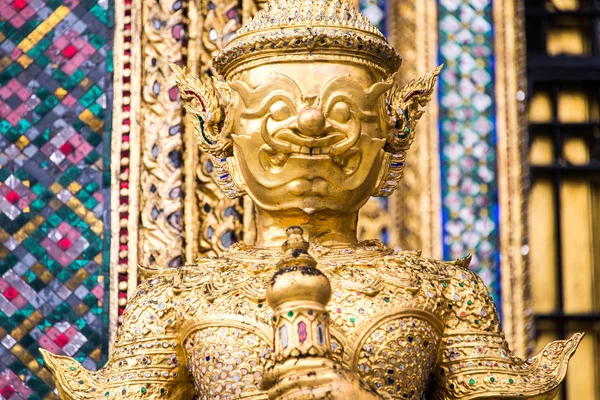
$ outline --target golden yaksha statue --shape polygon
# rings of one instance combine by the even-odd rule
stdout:
[[[380,32],[346,0],[273,0],[240,30],[213,62],[223,79],[203,83],[176,66],[177,79],[202,150],[212,154],[220,186],[230,198],[248,193],[256,205],[257,245],[235,245],[220,258],[205,258],[179,269],[141,269],[146,278],[131,299],[108,363],[97,372],[88,371],[72,359],[43,352],[46,363],[54,375],[62,399],[385,399],[552,399],[565,375],[568,362],[582,335],[549,344],[540,354],[526,361],[513,356],[501,331],[497,312],[483,282],[468,269],[469,257],[449,263],[424,258],[417,252],[395,252],[376,241],[357,242],[357,212],[371,196],[389,195],[398,184],[423,106],[431,99],[439,67],[403,88],[396,88],[393,78],[402,60]]]

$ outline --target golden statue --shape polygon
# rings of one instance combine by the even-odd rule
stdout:
[[[108,363],[97,372],[88,371],[72,359],[42,352],[63,399],[371,399],[553,399],[582,335],[551,343],[533,359],[521,360],[512,354],[500,329],[497,312],[483,282],[468,269],[469,257],[449,263],[424,258],[417,252],[395,252],[376,241],[356,241],[357,213],[371,195],[388,195],[396,188],[422,109],[431,97],[440,67],[400,89],[393,82],[402,59],[377,30],[346,0],[274,0],[243,27],[214,60],[214,66],[224,78],[203,83],[175,66],[178,82],[202,150],[214,155],[213,170],[228,197],[248,194],[256,204],[257,245],[234,245],[221,259],[205,258],[179,269],[141,269],[144,280],[129,303]]]

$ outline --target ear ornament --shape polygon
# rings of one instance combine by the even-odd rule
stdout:
[[[212,81],[203,82],[189,74],[186,69],[172,63],[170,65],[175,74],[177,83],[183,100],[186,113],[190,118],[194,129],[194,134],[197,143],[202,152],[209,153],[212,157],[213,175],[217,184],[228,198],[238,198],[246,193],[235,182],[231,173],[228,158],[232,156],[232,146],[231,139],[228,133],[228,129],[224,129],[225,117],[224,103],[228,100],[228,93],[224,83]]]
[[[388,168],[373,196],[389,196],[396,189],[404,171],[406,153],[410,148],[415,138],[415,127],[425,111],[423,109],[431,99],[437,79],[443,66],[442,64],[428,72],[425,76],[411,81],[400,89],[396,84],[390,91],[386,99],[387,111],[389,118],[385,150],[390,153]]]

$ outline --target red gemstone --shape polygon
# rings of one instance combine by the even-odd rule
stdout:
[[[73,147],[71,143],[69,142],[65,142],[59,149],[63,154],[68,155],[72,153],[73,149]]]
[[[12,7],[18,10],[22,10],[27,4],[28,3],[24,0],[14,0],[12,3]]]
[[[10,386],[7,386],[0,390],[0,394],[3,398],[8,400],[10,398],[15,394],[15,390]]]
[[[178,86],[174,86],[168,91],[169,97],[169,98],[171,101],[175,101],[178,99],[179,93],[179,89],[176,87]]]
[[[71,247],[72,243],[71,242],[68,238],[64,237],[58,241],[57,245],[64,251]]]
[[[61,51],[62,53],[65,57],[70,59],[71,58],[77,53],[77,49],[73,46],[72,45],[68,45]]]
[[[19,293],[18,292],[14,287],[10,286],[6,288],[3,294],[9,301],[11,301],[16,297],[17,297]]]
[[[299,340],[302,344],[305,340],[306,342],[307,336],[306,325],[304,322],[300,322],[298,325],[298,330]]]
[[[12,204],[15,204],[20,198],[19,194],[17,193],[13,190],[12,190],[6,195],[6,199]]]
[[[54,340],[57,345],[62,348],[63,347],[67,344],[69,343],[69,339],[63,334],[61,334]]]

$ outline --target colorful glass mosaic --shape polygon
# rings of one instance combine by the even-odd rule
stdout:
[[[496,151],[495,102],[494,96],[493,21],[492,0],[439,0],[438,8],[439,60],[446,65],[440,77],[439,94],[440,116],[440,151],[442,171],[443,231],[444,255],[446,259],[456,259],[470,253],[474,254],[471,266],[488,286],[495,300],[500,300],[499,229]]]
[[[55,353],[73,356],[87,368],[96,369],[107,352],[107,288],[109,225],[110,149],[112,6],[107,0],[7,0],[0,2],[0,397],[6,399],[36,399],[57,398],[51,376],[40,356],[39,347]]]

